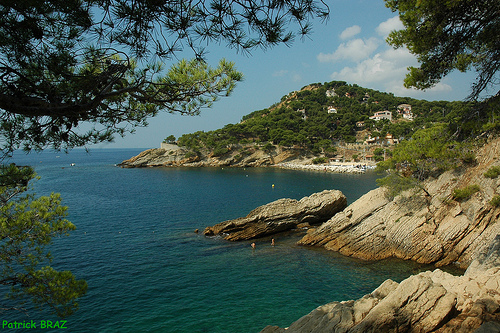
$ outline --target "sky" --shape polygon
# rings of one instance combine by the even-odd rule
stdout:
[[[470,85],[473,81],[473,73],[465,73],[453,72],[433,88],[426,91],[410,90],[403,87],[403,82],[408,66],[419,66],[416,58],[405,49],[394,49],[386,43],[385,39],[391,30],[397,30],[403,28],[397,14],[386,8],[383,0],[326,0],[330,10],[330,18],[325,24],[318,20],[314,21],[312,34],[304,39],[297,38],[290,47],[280,45],[266,50],[256,49],[249,55],[238,54],[236,50],[227,48],[223,45],[211,44],[207,47],[208,53],[207,62],[215,68],[219,59],[224,58],[235,63],[237,70],[243,73],[245,79],[239,83],[232,94],[219,100],[209,109],[202,109],[200,116],[183,116],[176,114],[163,113],[149,120],[149,126],[145,128],[137,128],[135,133],[128,134],[123,138],[117,137],[113,143],[99,144],[88,148],[159,148],[162,141],[169,135],[173,135],[177,138],[183,134],[219,129],[227,124],[240,122],[242,117],[254,111],[264,109],[279,101],[281,97],[312,83],[322,83],[337,80],[393,94],[397,96],[431,100],[463,100],[469,95]]]

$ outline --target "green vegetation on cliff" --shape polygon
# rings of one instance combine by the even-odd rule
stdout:
[[[182,135],[178,140],[178,144],[194,151],[208,150],[219,156],[227,152],[235,145],[244,145],[252,143],[263,145],[270,143],[284,147],[292,147],[301,148],[316,154],[335,155],[337,144],[363,142],[370,137],[382,145],[388,134],[397,141],[408,139],[418,130],[431,127],[438,123],[444,124],[447,132],[451,133],[458,139],[480,132],[485,121],[478,122],[478,115],[487,120],[495,120],[496,114],[485,114],[480,103],[455,101],[428,101],[396,96],[340,81],[324,83],[315,83],[282,97],[280,102],[266,109],[255,111],[243,117],[240,123],[227,125],[220,129],[206,132],[202,131]],[[391,119],[376,120],[369,118],[379,111],[389,111]],[[405,105],[410,106],[405,115],[403,110]],[[378,160],[383,160],[383,156],[375,154]]]

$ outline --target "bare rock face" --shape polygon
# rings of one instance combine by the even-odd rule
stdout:
[[[421,263],[434,263],[437,267],[454,263],[466,269],[474,258],[474,254],[480,251],[500,233],[500,208],[489,203],[493,196],[500,193],[500,177],[495,179],[486,178],[484,174],[491,165],[499,165],[500,147],[500,139],[487,144],[479,153],[477,166],[462,172],[448,172],[435,179],[423,184],[425,191],[420,189],[408,191],[391,200],[385,199],[383,187],[376,189],[363,196],[340,213],[336,215],[315,230],[305,235],[299,244],[321,246],[348,256],[369,260],[378,260],[390,257],[396,257]],[[478,185],[481,190],[465,200],[459,201],[452,199],[453,189],[459,189],[472,184]]]
[[[454,276],[438,269],[421,273],[410,277],[400,283],[387,280],[371,293],[355,301],[333,302],[319,307],[290,325],[287,329],[271,326],[266,327],[261,333],[282,332],[290,333],[307,332],[313,333],[330,332],[342,333],[389,332],[500,332],[500,266],[498,266],[500,255],[500,237],[497,237],[482,257],[476,259],[463,276]]]
[[[257,148],[253,145],[242,146],[238,145],[228,148],[228,152],[219,156],[214,156],[213,152],[203,149],[196,154],[186,148],[172,144],[165,148],[150,149],[142,152],[138,155],[122,162],[118,166],[125,168],[160,167],[175,166],[198,167],[223,167],[227,166],[240,167],[257,167],[273,165],[289,160],[293,160],[301,155],[302,152],[296,150],[279,147],[271,153],[262,150]]]
[[[233,241],[250,239],[264,236],[296,228],[298,224],[318,224],[327,220],[338,212],[344,209],[347,205],[346,197],[339,190],[327,190],[303,198],[299,201],[292,199],[280,199],[257,208],[252,211],[245,217],[240,218],[219,223],[214,226],[206,228],[203,233],[208,236],[223,235],[225,239]]]

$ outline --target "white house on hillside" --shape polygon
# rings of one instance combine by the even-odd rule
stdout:
[[[414,118],[414,116],[412,112],[412,106],[408,104],[401,104],[397,106],[398,112],[398,113],[402,115],[403,118],[409,120],[413,120]]]
[[[392,119],[392,114],[390,111],[386,110],[387,111],[381,111],[377,112],[372,116],[368,117],[371,119],[378,121],[382,119],[388,119],[390,122]]]
[[[330,114],[336,114],[337,112],[337,111],[336,107],[332,106],[329,106],[328,109],[327,113],[328,112]]]

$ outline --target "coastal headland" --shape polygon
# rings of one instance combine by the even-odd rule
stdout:
[[[356,300],[329,303],[319,307],[290,325],[287,329],[269,325],[262,332],[469,332],[500,332],[500,207],[492,202],[500,191],[500,177],[486,177],[485,173],[493,167],[500,168],[500,138],[492,138],[476,152],[476,163],[470,166],[446,172],[392,198],[387,197],[385,187],[372,190],[319,225],[310,227],[307,233],[298,243],[304,246],[319,246],[345,255],[368,260],[377,260],[392,257],[440,266],[455,265],[466,270],[463,276],[454,276],[439,269],[412,276],[400,283],[388,280],[370,294]],[[223,231],[225,238],[235,240],[232,235],[241,235],[246,227],[250,230],[254,227],[250,224]],[[456,190],[472,187],[478,189],[466,197],[456,197]]]
[[[118,166],[125,168],[158,167],[274,167],[297,170],[340,173],[363,173],[374,168],[376,164],[372,161],[352,162],[332,161],[316,164],[314,162],[315,156],[303,150],[294,148],[288,148],[277,146],[271,152],[260,149],[254,145],[250,145],[247,147],[235,146],[226,153],[217,157],[210,151],[202,151],[194,154],[189,150],[173,144],[164,144],[162,148],[155,148],[143,151],[138,155],[122,162]]]

